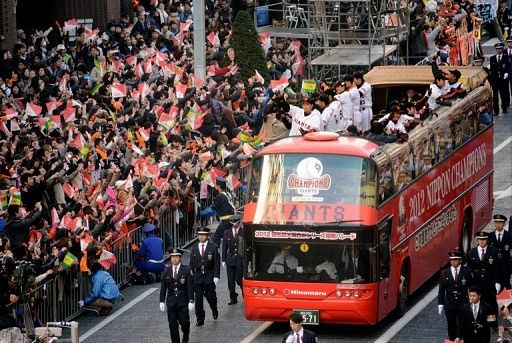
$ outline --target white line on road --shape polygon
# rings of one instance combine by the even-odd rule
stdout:
[[[154,292],[158,288],[150,288],[131,301],[126,305],[120,309],[114,312],[114,313],[82,335],[80,336],[79,341],[82,342],[97,332],[105,326],[111,322],[124,313],[139,302]]]
[[[242,340],[241,343],[248,343],[252,342],[252,341],[269,327],[271,326],[273,322],[272,321],[268,321],[266,322],[265,322],[257,328],[249,335]]]
[[[417,303],[409,310],[406,313],[406,314],[397,321],[376,340],[375,343],[383,343],[387,342],[403,329],[405,325],[420,313],[431,301],[435,299],[438,293],[438,286],[437,286],[428,293],[428,294]]]
[[[512,186],[509,186],[506,190],[500,191],[496,191],[494,192],[495,200],[512,196]]]
[[[512,142],[512,136],[509,137],[496,147],[494,148],[493,153],[495,154],[501,150],[506,146]]]

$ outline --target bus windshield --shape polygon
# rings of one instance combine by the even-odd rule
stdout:
[[[257,225],[250,230],[251,234],[246,251],[246,277],[257,280],[348,283],[369,283],[377,281],[378,259],[378,252],[371,229],[349,228],[344,228],[342,232],[325,232],[303,231],[304,227],[288,230],[277,227],[271,229]],[[265,232],[271,232],[272,237],[289,237],[298,235],[309,236],[308,240],[300,241],[288,239],[269,239],[251,238],[261,236]],[[334,235],[338,235],[338,240],[333,240]]]
[[[309,204],[319,208],[317,214],[321,212],[323,206],[325,215],[330,208],[334,212],[344,210],[338,208],[342,205],[376,207],[377,181],[377,168],[372,160],[353,156],[326,154],[318,154],[313,157],[309,154],[272,154],[256,158],[252,164],[249,194],[249,203],[255,204],[255,214],[254,223],[285,223],[277,217],[272,220],[264,220],[263,217],[271,212],[269,205],[287,206],[291,205],[300,207],[299,212],[305,213]],[[340,216],[332,216],[324,215],[324,219],[318,217],[311,221],[325,222],[342,220]],[[289,224],[305,222],[299,217],[287,216],[285,222]]]

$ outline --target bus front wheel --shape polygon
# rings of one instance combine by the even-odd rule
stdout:
[[[403,266],[400,275],[399,293],[398,296],[398,314],[399,316],[403,316],[407,311],[408,305],[408,274],[406,270],[405,266]]]
[[[462,227],[461,246],[461,251],[466,259],[466,261],[469,256],[471,247],[471,221],[469,215],[466,213],[464,216]]]

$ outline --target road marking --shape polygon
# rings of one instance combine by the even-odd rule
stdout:
[[[265,322],[257,328],[249,335],[242,340],[241,343],[248,343],[252,342],[252,341],[269,327],[274,323],[272,321],[268,321],[266,322]]]
[[[500,191],[496,191],[494,192],[495,200],[497,200],[503,198],[512,196],[512,186],[509,186],[506,190]]]
[[[496,147],[494,148],[493,153],[495,154],[501,150],[506,146],[512,142],[512,136],[509,137]]]
[[[436,286],[424,297],[409,310],[406,313],[406,314],[397,321],[376,340],[375,343],[383,343],[388,342],[398,333],[403,329],[405,325],[418,315],[425,307],[437,297],[438,291],[438,286]]]
[[[114,312],[114,313],[82,335],[80,336],[79,341],[82,342],[97,332],[105,326],[111,322],[124,313],[139,302],[154,292],[157,288],[150,288],[131,301],[126,305],[120,309]]]

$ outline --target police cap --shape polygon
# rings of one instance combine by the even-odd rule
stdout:
[[[183,252],[183,250],[179,248],[175,248],[170,252],[170,256],[182,256]]]
[[[233,224],[235,224],[239,222],[242,218],[242,215],[240,214],[234,214],[229,217],[229,221]]]
[[[143,232],[147,233],[150,232],[154,231],[155,230],[155,226],[154,225],[150,223],[146,223],[143,227]]]
[[[463,254],[461,252],[455,251],[451,251],[453,252],[449,252],[448,255],[450,260],[453,259],[461,259],[463,258]]]
[[[210,233],[210,229],[205,227],[200,227],[199,229],[198,227],[197,233],[198,235],[203,234],[209,235],[208,234]]]
[[[504,43],[500,42],[495,44],[494,45],[495,49],[504,49],[505,45]]]
[[[219,176],[216,177],[216,182],[220,184],[224,184],[224,186],[227,182],[228,181],[224,178]]]
[[[480,239],[484,240],[488,239],[488,235],[487,232],[479,231],[481,232],[477,232],[475,236],[477,238],[475,239]]]
[[[505,222],[507,221],[507,217],[503,215],[499,214],[496,214],[493,216],[494,222]]]

